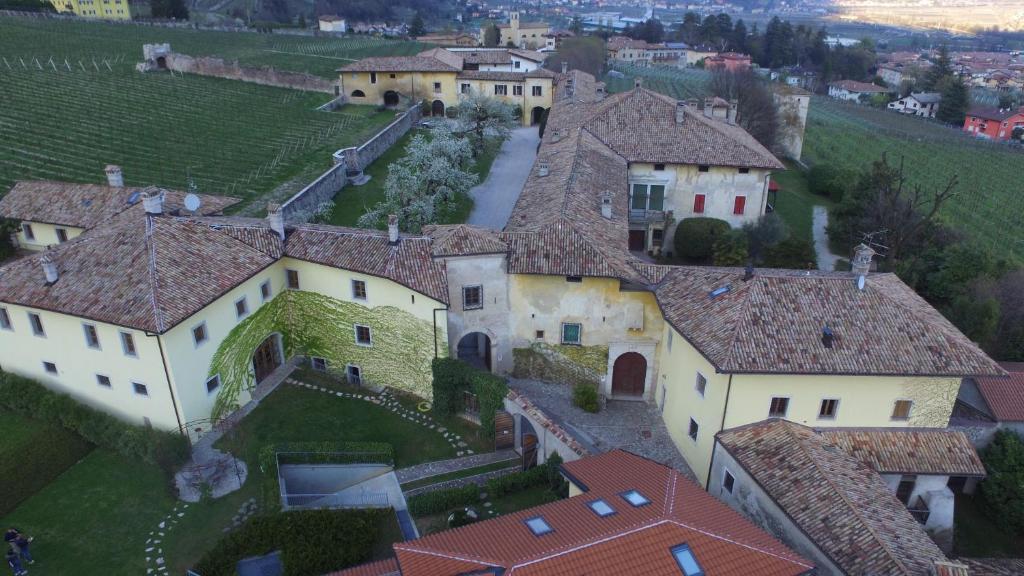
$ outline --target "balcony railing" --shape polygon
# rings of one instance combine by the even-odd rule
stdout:
[[[637,209],[630,209],[629,214],[629,222],[665,222],[665,212],[659,210]]]
[[[913,504],[912,506],[908,506],[908,509],[911,514],[920,524],[925,525],[930,515],[930,511],[926,502],[919,496]]]

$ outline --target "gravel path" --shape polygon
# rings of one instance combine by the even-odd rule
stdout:
[[[513,450],[503,450],[494,452],[479,454],[446,460],[430,462],[397,470],[396,474],[400,483],[407,483],[438,475],[481,466],[512,459],[518,457]]]
[[[474,201],[474,206],[468,220],[470,224],[497,230],[503,229],[522,190],[534,161],[539,140],[537,127],[526,127],[513,130],[509,139],[504,142],[493,164],[486,180],[469,191]]]
[[[828,271],[833,271],[837,261],[841,258],[832,253],[830,249],[826,228],[828,224],[828,210],[823,206],[815,205],[813,208],[813,234],[814,246],[817,257],[817,265],[819,270]]]

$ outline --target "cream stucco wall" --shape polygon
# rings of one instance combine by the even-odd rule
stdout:
[[[344,72],[339,75],[343,94],[348,96],[352,104],[383,105],[385,92],[394,91],[413,101],[424,100],[428,102],[441,99],[446,108],[457,103],[456,84],[455,80],[456,72],[451,72]],[[352,93],[357,90],[363,91],[365,97],[353,97]],[[434,82],[441,83],[440,91],[435,91]],[[373,73],[376,77],[376,82],[371,82]]]
[[[60,243],[57,236],[57,228],[64,229],[67,234],[67,239],[70,240],[80,235],[85,229],[67,226],[59,226],[47,223],[28,221],[22,221],[22,225],[18,230],[16,235],[19,246],[26,249],[36,251],[43,250],[50,246]],[[24,232],[24,225],[31,225],[31,227],[35,239],[28,239]]]
[[[491,350],[492,370],[501,373],[510,372],[513,366],[513,359],[510,332],[511,312],[509,306],[509,277],[506,273],[506,261],[503,254],[445,258],[451,307],[447,316],[450,356],[457,357],[457,346],[463,337],[475,332],[486,334],[490,340]],[[482,289],[483,307],[465,310],[463,300],[463,287],[480,285]]]
[[[458,77],[457,82],[459,94],[465,93],[464,86],[468,85],[470,93],[496,98],[512,105],[520,105],[522,112],[521,124],[528,127],[531,123],[531,112],[534,107],[550,108],[552,104],[553,92],[553,84],[550,78],[526,78],[524,82],[467,79]],[[495,86],[505,86],[506,95],[496,95]],[[542,93],[538,96],[533,96],[533,87],[539,87]],[[522,86],[522,95],[515,95],[515,86]]]
[[[12,323],[12,330],[0,329],[0,368],[38,381],[56,391],[68,394],[82,402],[118,416],[134,424],[144,424],[146,417],[155,428],[177,429],[178,425],[157,339],[140,331],[57,313],[4,303],[0,303],[0,308],[6,308]],[[126,356],[122,348],[120,332],[132,334],[138,357]],[[83,326],[86,323],[94,325],[98,335],[100,349],[90,348],[87,344]],[[34,336],[29,321],[28,312],[40,314],[45,337]],[[138,395],[133,388],[133,382],[146,385],[148,396]],[[53,362],[57,368],[57,375],[46,373],[43,362]],[[111,388],[99,386],[97,374],[109,377]]]

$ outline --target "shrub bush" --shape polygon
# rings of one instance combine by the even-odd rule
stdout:
[[[707,261],[711,259],[715,244],[719,238],[728,234],[732,230],[726,221],[718,219],[700,217],[702,218],[686,218],[681,220],[674,233],[674,243],[676,256],[689,260],[698,261]]]
[[[262,555],[281,549],[285,575],[294,576],[326,573],[365,562],[370,560],[377,542],[384,534],[386,523],[394,521],[392,509],[364,509],[360,510],[329,510],[295,511],[256,516],[220,540],[194,567],[194,571],[205,576],[235,576],[237,562],[247,557]]]
[[[145,461],[159,466],[167,472],[172,472],[185,463],[190,456],[190,446],[187,438],[180,433],[155,430],[151,428],[130,424],[106,413],[80,403],[67,395],[51,391],[35,381],[8,373],[0,373],[0,406],[16,413],[45,422],[56,424],[77,434],[90,443],[112,449],[126,457]]]
[[[585,411],[591,413],[597,413],[600,409],[599,399],[597,389],[593,385],[585,383],[577,383],[573,389],[573,404]]]
[[[749,260],[747,237],[741,230],[730,230],[728,233],[721,236],[717,239],[714,245],[713,262],[715,266],[741,266],[746,264]]]
[[[1024,441],[1012,431],[1000,430],[996,434],[992,442],[981,454],[988,475],[980,485],[980,492],[989,516],[1004,530],[1017,534],[1024,533]]]
[[[461,361],[449,358],[437,358],[432,361],[433,382],[432,386],[433,396],[433,408],[440,417],[447,417],[457,414],[463,410],[463,391],[470,391],[477,396],[481,426],[481,435],[488,439],[493,438],[495,412],[503,408],[503,401],[509,390],[504,379],[487,372],[476,369]]]
[[[766,249],[762,263],[763,267],[776,268],[803,269],[816,268],[816,256],[813,245],[810,241],[793,236],[772,247]]]
[[[829,197],[836,202],[840,202],[847,191],[856,183],[858,177],[857,172],[827,164],[820,164],[812,167],[807,173],[808,188],[814,194]]]
[[[442,513],[454,508],[478,503],[480,490],[478,486],[472,484],[466,486],[423,493],[409,498],[407,503],[410,514],[414,516],[422,516]]]

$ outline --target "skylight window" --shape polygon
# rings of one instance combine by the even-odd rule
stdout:
[[[603,517],[608,516],[615,513],[615,511],[604,499],[599,499],[589,503],[588,505],[598,516]]]
[[[629,503],[635,507],[639,507],[650,503],[650,501],[636,490],[631,490],[620,495]]]
[[[525,520],[526,524],[534,535],[539,536],[546,534],[553,531],[550,525],[540,516],[531,518]]]
[[[671,551],[677,562],[682,572],[686,576],[704,576],[704,572],[694,555],[692,551],[688,545],[685,544],[674,547]]]
[[[709,293],[709,297],[712,299],[727,293],[731,291],[731,284],[727,284],[727,285],[716,288]]]

